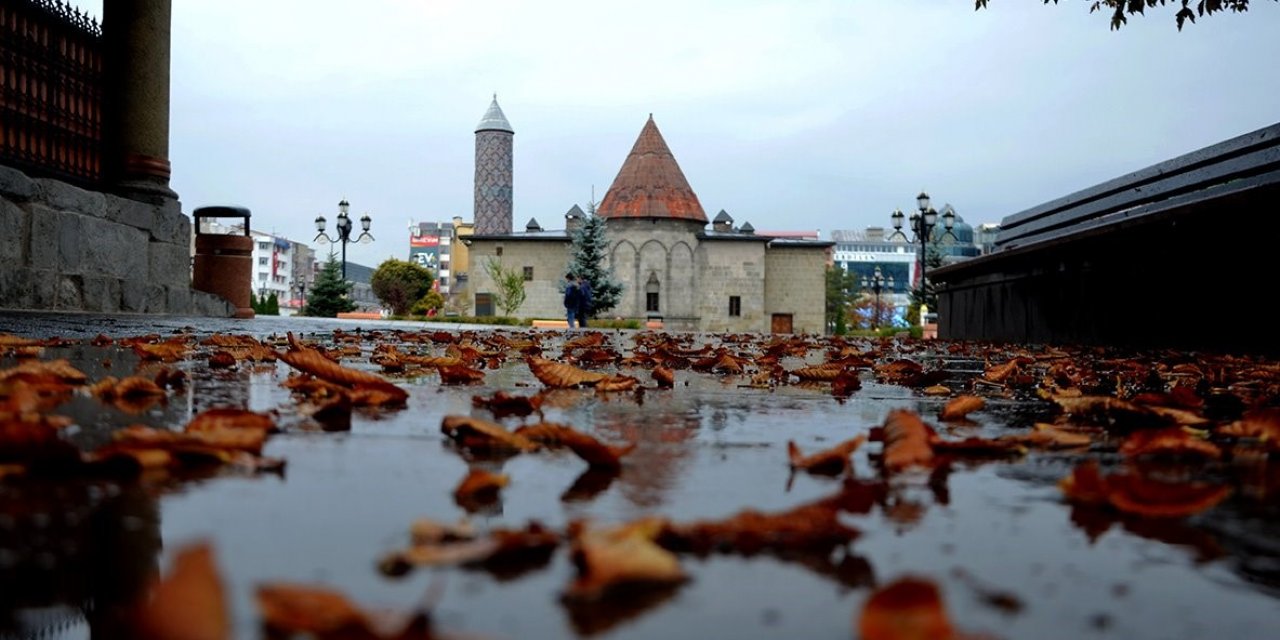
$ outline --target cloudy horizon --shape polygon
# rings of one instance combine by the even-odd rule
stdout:
[[[407,258],[409,222],[472,218],[474,131],[494,92],[514,129],[514,228],[535,217],[546,228],[562,228],[564,211],[605,194],[650,112],[710,218],[721,209],[758,229],[830,231],[888,225],[893,208],[910,209],[921,188],[977,226],[1123,174],[1280,121],[1280,93],[1274,61],[1280,59],[1280,5],[1258,1],[1247,15],[1219,14],[1177,31],[1171,7],[1150,9],[1116,33],[1084,3],[996,2],[976,13],[971,0],[904,0],[896,2],[659,1],[624,5],[574,0],[541,3],[380,0],[361,2],[173,2],[171,134],[172,184],[188,212],[201,205],[232,204],[251,208],[255,228],[311,244],[316,214],[333,220],[339,199],[349,199],[354,214],[372,216],[375,244],[348,246],[348,260],[374,266],[387,257]],[[79,3],[99,16],[101,3]]]

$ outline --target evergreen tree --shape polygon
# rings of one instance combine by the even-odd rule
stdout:
[[[263,305],[263,314],[266,315],[279,316],[279,305],[278,294],[273,291]]]
[[[352,288],[351,283],[345,282],[341,275],[341,266],[332,251],[317,277],[309,293],[303,316],[335,317],[339,312],[348,312],[356,309],[356,304],[349,298]]]
[[[262,314],[263,312],[261,303],[259,299],[255,293],[251,291],[250,296],[250,308],[257,314]]]
[[[608,311],[616,306],[620,300],[623,286],[615,279],[611,270],[607,270],[604,266],[609,249],[604,220],[595,214],[595,202],[589,202],[587,215],[581,227],[571,233],[571,259],[568,267],[568,271],[589,282],[592,292],[592,305],[591,314]]]

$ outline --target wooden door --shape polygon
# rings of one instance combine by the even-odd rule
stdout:
[[[771,328],[772,333],[784,333],[789,334],[793,332],[792,314],[773,314]]]

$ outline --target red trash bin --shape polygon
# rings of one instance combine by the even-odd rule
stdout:
[[[198,207],[192,214],[196,229],[193,274],[193,289],[224,297],[236,307],[235,317],[246,319],[256,317],[250,303],[252,288],[252,253],[254,240],[250,235],[250,212],[248,208],[227,206]],[[244,235],[225,235],[201,233],[200,218],[229,218],[243,218]]]

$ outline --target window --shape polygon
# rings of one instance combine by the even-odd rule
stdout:
[[[659,312],[659,292],[646,292],[646,312]]]
[[[729,316],[734,317],[741,317],[741,301],[740,296],[729,296]]]
[[[267,279],[267,274],[264,272],[258,274],[258,279],[261,281],[266,281]]]
[[[660,312],[660,299],[659,295],[660,289],[660,283],[655,272],[651,272],[646,283],[646,312],[652,313],[656,313]]]
[[[530,266],[523,266],[523,277],[524,281],[532,281],[534,278],[534,267]]]
[[[270,242],[259,242],[258,245],[259,249],[265,251],[271,249],[272,245]]]
[[[443,276],[439,278],[439,283],[441,287],[447,287],[449,283],[448,281],[448,277],[447,276]]]
[[[269,263],[269,258],[267,257],[260,257],[259,260],[259,265],[268,265]]]
[[[442,259],[439,265],[439,271],[445,271],[449,270],[449,261]]]

